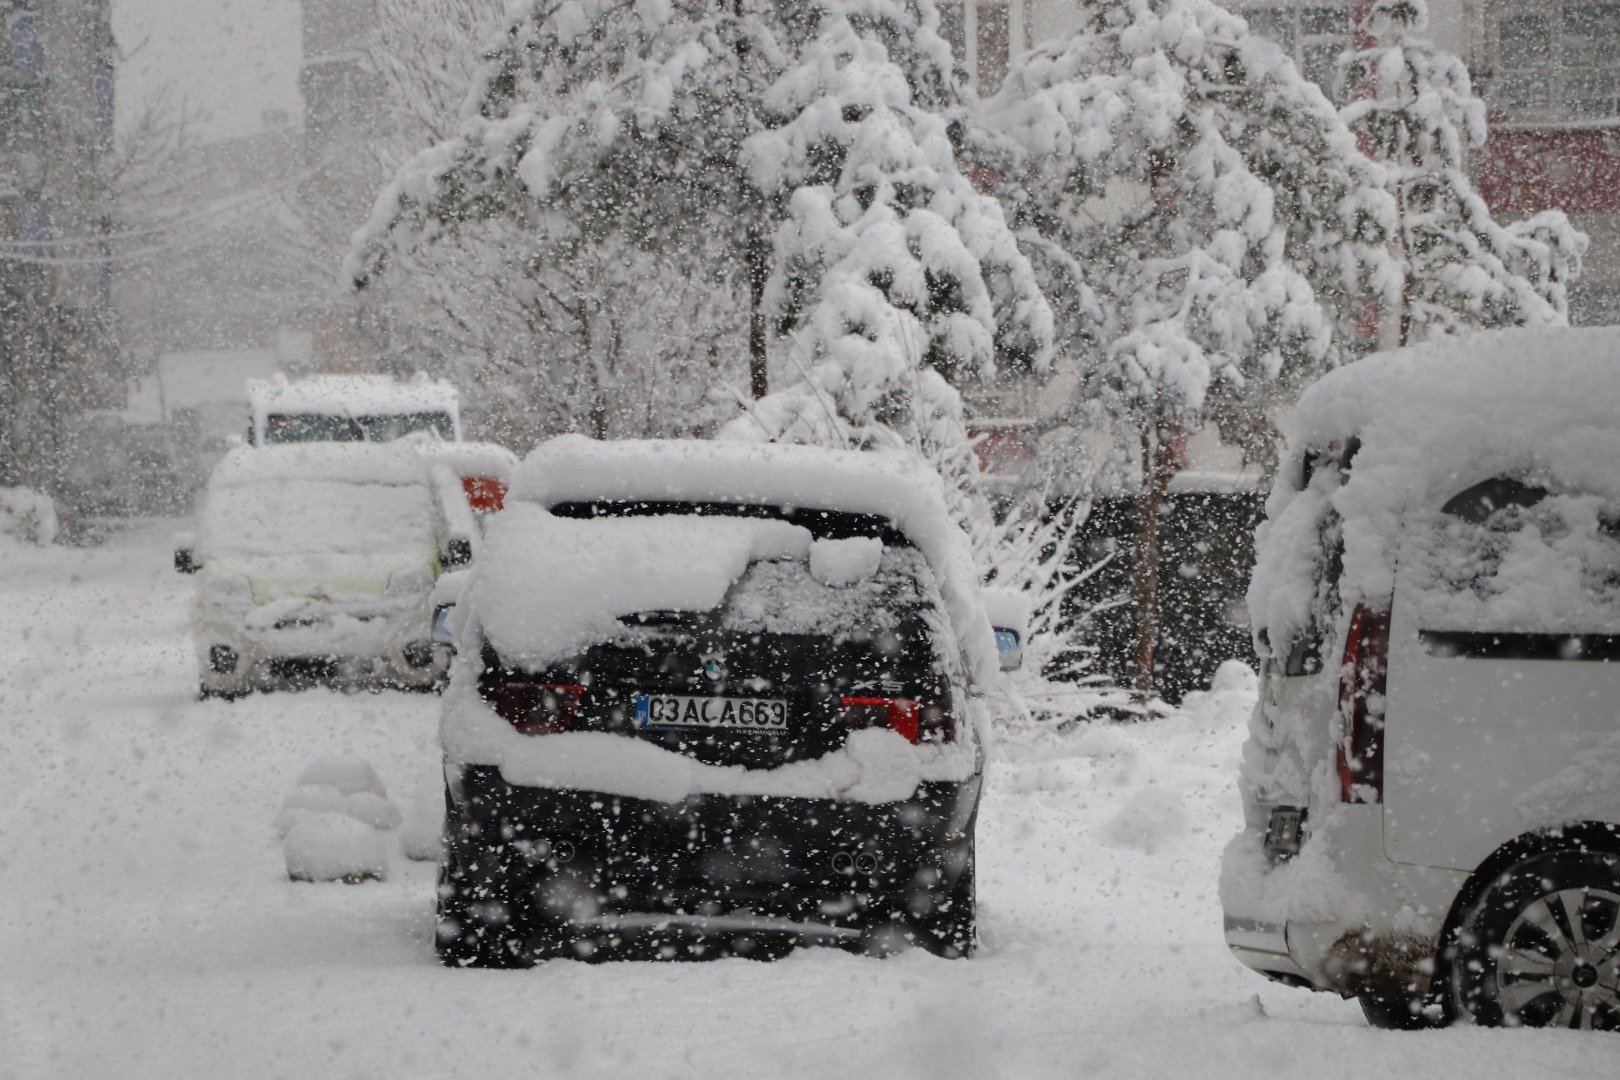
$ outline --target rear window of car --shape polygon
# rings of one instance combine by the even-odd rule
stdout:
[[[1478,484],[1450,499],[1442,509],[1418,515],[1409,528],[1410,540],[1402,554],[1398,601],[1414,604],[1423,629],[1487,632],[1620,633],[1620,504],[1592,494],[1552,491],[1525,480],[1503,477]]]
[[[939,608],[937,584],[929,567],[916,549],[885,546],[871,576],[849,584],[832,585],[817,580],[806,561],[797,558],[754,562],[727,597],[720,617],[723,628],[740,632],[794,635],[844,635],[852,633],[896,633],[908,619],[922,619]]]

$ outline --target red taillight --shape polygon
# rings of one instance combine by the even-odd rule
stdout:
[[[942,742],[953,739],[949,710],[937,704],[914,699],[847,695],[840,698],[844,725],[851,730],[884,726],[915,744],[920,740]]]
[[[503,507],[507,487],[499,478],[486,476],[464,476],[461,481],[470,508],[475,511],[488,512],[499,512]]]
[[[1338,707],[1342,728],[1336,756],[1341,802],[1374,804],[1382,802],[1384,769],[1384,730],[1390,622],[1389,612],[1358,605],[1353,612],[1340,671]]]
[[[578,684],[550,684],[522,681],[495,680],[480,682],[480,694],[496,713],[512,725],[514,729],[523,734],[549,734],[568,730],[576,719],[586,687]]]

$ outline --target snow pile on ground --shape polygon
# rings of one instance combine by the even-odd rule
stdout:
[[[17,487],[0,487],[0,536],[9,536],[24,542],[42,546],[55,543],[59,533],[59,521],[54,503],[49,496],[29,488]]]
[[[288,877],[296,881],[342,881],[348,883],[385,879],[389,873],[385,834],[401,825],[401,814],[388,798],[380,777],[369,763],[359,758],[320,758],[310,763],[287,798],[275,822],[275,831],[282,841]]]

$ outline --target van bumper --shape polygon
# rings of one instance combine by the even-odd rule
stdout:
[[[1372,994],[1415,999],[1429,994],[1441,935],[1454,900],[1468,876],[1458,871],[1396,863],[1384,855],[1382,806],[1334,806],[1328,826],[1308,836],[1296,859],[1271,863],[1264,854],[1264,827],[1246,829],[1228,847],[1223,860],[1223,922],[1227,945],[1239,962],[1276,982],[1349,996]],[[1336,917],[1300,917],[1289,909],[1298,907],[1339,912]],[[1270,809],[1261,807],[1262,822]]]

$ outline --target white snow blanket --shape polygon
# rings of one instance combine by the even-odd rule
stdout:
[[[11,536],[20,540],[42,546],[55,543],[59,532],[59,521],[54,502],[50,497],[36,490],[20,487],[0,487],[0,535]]]

